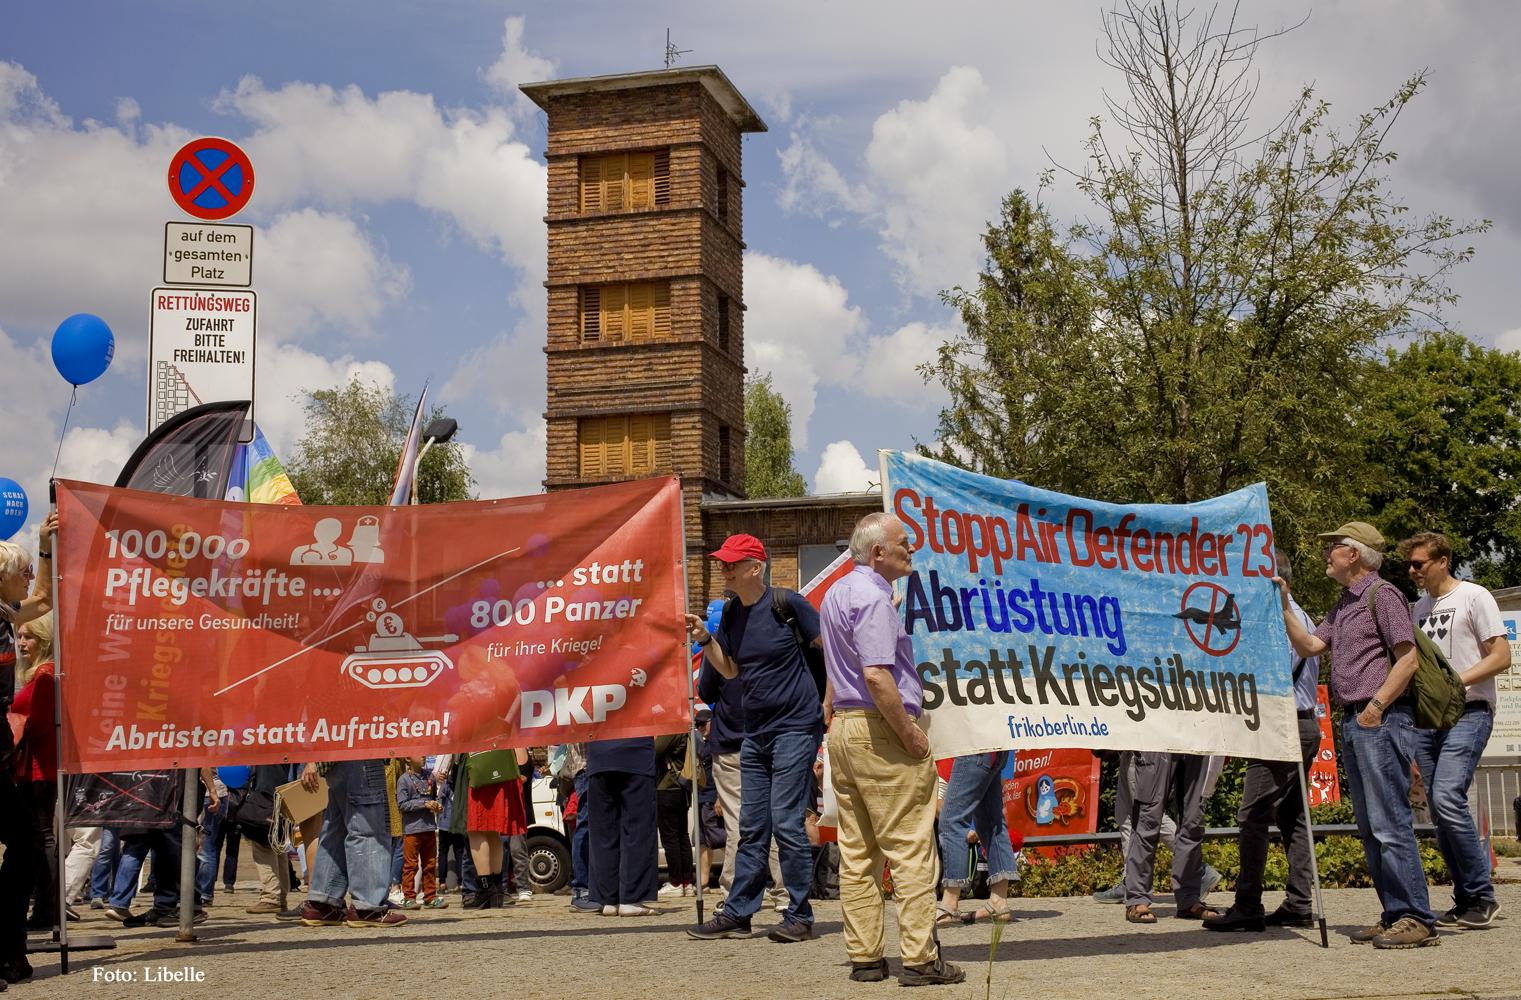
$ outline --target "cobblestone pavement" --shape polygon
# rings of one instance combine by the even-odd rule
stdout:
[[[304,928],[241,912],[256,896],[246,887],[229,897],[221,893],[195,943],[177,944],[174,929],[126,930],[88,909],[76,933],[113,933],[117,949],[72,954],[70,976],[60,977],[57,954],[34,955],[37,979],[11,988],[15,997],[261,997],[426,998],[628,998],[697,996],[726,998],[879,997],[894,985],[849,983],[837,901],[817,904],[817,940],[783,945],[764,939],[697,942],[681,933],[694,917],[693,899],[661,901],[658,917],[621,919],[572,913],[564,896],[547,896],[500,911],[463,911],[454,896],[448,909],[420,914],[396,929]],[[1159,924],[1145,928],[1125,923],[1122,908],[1081,898],[1015,900],[1018,921],[1004,927],[995,949],[989,925],[950,928],[940,934],[945,957],[967,968],[968,983],[931,992],[942,997],[1166,998],[1325,998],[1435,996],[1521,1000],[1521,883],[1499,885],[1503,913],[1492,930],[1443,933],[1440,946],[1392,953],[1350,943],[1348,933],[1378,917],[1372,890],[1336,890],[1325,893],[1331,948],[1322,951],[1315,930],[1278,930],[1260,934],[1217,934],[1173,918],[1170,898],[1158,899]],[[1432,887],[1433,905],[1446,905],[1447,889]],[[763,912],[754,925],[763,932],[777,915]],[[890,918],[888,952],[897,972]]]

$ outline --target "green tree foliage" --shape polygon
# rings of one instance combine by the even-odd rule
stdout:
[[[401,451],[415,410],[414,401],[385,388],[355,378],[338,388],[308,392],[304,405],[308,425],[287,470],[304,504],[383,505],[389,500]],[[432,446],[421,463],[417,489],[418,501],[426,503],[473,499],[475,482],[459,447],[453,443]],[[423,423],[442,415],[442,410],[435,406]]]
[[[987,262],[975,286],[944,293],[965,327],[923,371],[949,390],[933,456],[991,474],[1114,502],[1189,502],[1266,480],[1278,535],[1290,552],[1314,546],[1311,534],[1359,509],[1366,472],[1357,406],[1384,339],[1442,329],[1439,311],[1453,300],[1444,279],[1473,250],[1460,242],[1488,224],[1413,217],[1389,191],[1384,171],[1395,156],[1385,142],[1402,109],[1424,88],[1424,76],[1414,76],[1388,102],[1341,128],[1331,123],[1330,106],[1307,87],[1261,139],[1249,136],[1256,50],[1268,36],[1163,3],[1123,5],[1105,17],[1106,62],[1125,79],[1126,91],[1107,100],[1110,122],[1094,117],[1083,169],[1067,172],[1091,206],[1084,219],[1061,229],[1039,202],[1015,190],[982,236]],[[1311,589],[1330,587],[1307,565],[1304,579]]]
[[[745,448],[745,486],[748,497],[754,499],[804,496],[807,492],[806,481],[793,467],[793,451],[790,439],[791,406],[773,386],[771,374],[748,377],[745,386],[745,417],[747,430]]]
[[[1369,500],[1374,522],[1393,541],[1423,530],[1441,530],[1454,542],[1456,562],[1471,569],[1474,581],[1491,588],[1521,585],[1521,356],[1479,346],[1455,334],[1441,334],[1414,342],[1401,351],[1388,351],[1383,370],[1370,384],[1367,426],[1371,466]]]

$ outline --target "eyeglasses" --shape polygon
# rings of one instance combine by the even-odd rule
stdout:
[[[1407,568],[1413,570],[1420,570],[1427,565],[1433,562],[1438,558],[1446,558],[1444,557],[1432,557],[1424,559],[1410,559],[1406,561]]]
[[[1345,541],[1337,541],[1327,544],[1323,549],[1323,554],[1328,555],[1338,547],[1350,547]]]

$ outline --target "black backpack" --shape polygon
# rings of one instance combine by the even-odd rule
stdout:
[[[803,634],[795,612],[789,601],[795,592],[787,588],[771,587],[772,611],[777,621],[789,628],[802,652],[809,671],[815,683],[820,700],[824,697],[827,681],[824,654],[821,646],[808,642]],[[721,613],[719,628],[727,633],[733,610],[738,606],[738,596],[727,599]]]

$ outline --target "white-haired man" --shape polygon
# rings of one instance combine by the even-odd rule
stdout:
[[[887,977],[883,925],[885,903],[875,881],[884,859],[891,864],[898,912],[902,985],[954,984],[965,980],[965,971],[943,960],[935,933],[936,840],[934,836],[936,775],[927,738],[918,723],[924,698],[910,639],[892,603],[891,582],[910,573],[912,558],[904,524],[892,515],[874,512],[858,521],[849,545],[856,567],[827,592],[820,616],[834,715],[827,740],[839,815],[840,885],[846,946],[854,981],[881,981]]]
[[[1302,658],[1332,654],[1331,690],[1344,711],[1342,726],[1343,761],[1368,868],[1383,909],[1378,923],[1352,934],[1353,942],[1372,942],[1376,948],[1412,948],[1438,943],[1409,803],[1411,768],[1419,743],[1408,686],[1418,664],[1410,609],[1402,593],[1379,577],[1384,537],[1368,523],[1355,521],[1316,536],[1325,542],[1326,573],[1345,589],[1314,633],[1309,632],[1294,611],[1285,579],[1274,577],[1280,588],[1285,626],[1294,651]]]

